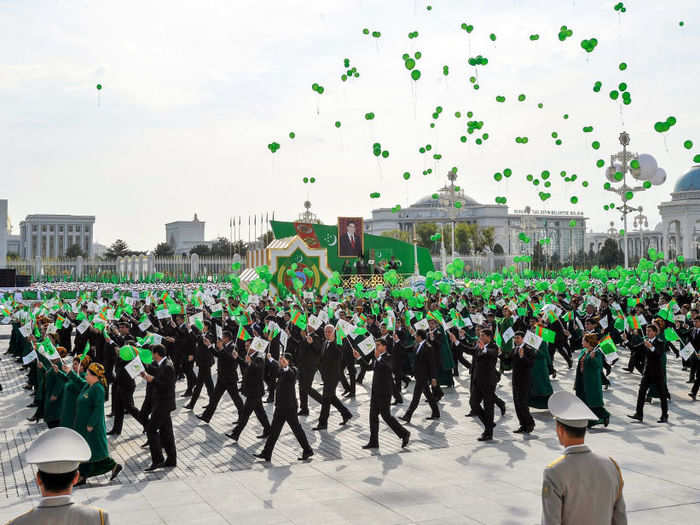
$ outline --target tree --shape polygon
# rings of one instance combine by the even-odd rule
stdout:
[[[399,240],[405,242],[412,243],[412,239],[410,238],[410,234],[408,231],[396,230],[392,230],[388,231],[382,232],[381,236],[388,237]]]
[[[470,255],[472,250],[472,238],[474,237],[473,232],[476,228],[476,226],[472,224],[460,223],[455,227],[455,243],[458,252],[463,255]]]
[[[502,246],[500,244],[496,243],[493,247],[493,253],[496,255],[502,255],[504,254],[504,250]]]
[[[274,234],[272,231],[268,231],[258,237],[258,242],[259,240],[263,247],[265,247],[269,244],[274,240]]]
[[[77,258],[78,256],[82,256],[84,257],[86,255],[79,244],[72,244],[66,249],[65,256],[69,258]]]
[[[132,252],[129,251],[127,243],[121,239],[117,239],[105,252],[105,257],[108,259],[115,259],[122,256],[126,256],[131,254]]]
[[[174,256],[174,250],[169,243],[163,242],[158,244],[153,252],[155,256],[159,257]]]
[[[233,252],[234,254],[238,254],[242,257],[245,257],[247,253],[248,248],[246,243],[245,243],[241,240],[239,240],[233,243]]]
[[[190,255],[195,254],[199,255],[200,257],[203,256],[207,256],[211,255],[211,252],[209,246],[205,244],[201,244],[193,247],[189,252]]]
[[[437,225],[434,223],[418,223],[415,229],[418,240],[418,245],[429,249],[431,253],[435,251],[434,248],[435,242],[429,238],[434,235],[437,231]]]
[[[619,248],[617,241],[611,238],[607,238],[604,243],[599,253],[599,263],[601,266],[610,268],[615,266],[619,263],[621,256],[624,257],[624,255]]]
[[[210,251],[210,255],[214,256],[227,257],[233,255],[233,245],[227,238],[223,237],[218,237],[212,244]]]

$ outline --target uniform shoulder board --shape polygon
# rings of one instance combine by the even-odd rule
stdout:
[[[548,468],[552,468],[563,460],[565,459],[566,455],[561,455],[561,456],[552,462],[546,467]]]

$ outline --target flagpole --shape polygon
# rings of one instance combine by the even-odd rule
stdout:
[[[233,242],[233,225],[231,217],[230,219],[230,240],[229,253],[229,257],[232,258]]]
[[[251,227],[251,218],[249,214],[249,224],[248,241],[248,245],[250,245],[250,241]]]

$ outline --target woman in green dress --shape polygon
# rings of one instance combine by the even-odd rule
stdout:
[[[111,471],[110,481],[116,478],[123,467],[114,461],[109,455],[104,412],[105,394],[107,384],[103,365],[93,362],[89,366],[84,380],[78,379],[84,384],[77,399],[75,413],[74,429],[85,438],[91,448],[91,457],[89,462],[80,464],[80,478],[77,485],[85,484],[87,478],[103,474]]]
[[[536,349],[535,360],[532,369],[532,380],[530,390],[529,406],[533,408],[543,409],[547,409],[548,400],[553,392],[549,376],[549,372],[551,364],[551,359],[548,348],[548,342],[542,341],[539,348]],[[534,327],[543,326],[542,321]]]
[[[44,407],[44,420],[49,428],[54,428],[60,425],[61,412],[63,391],[66,378],[65,374],[62,369],[62,359],[66,356],[67,352],[64,347],[57,347],[57,352],[60,357],[51,360],[51,367],[46,369],[45,384]]]
[[[576,370],[576,374],[574,387],[576,395],[600,418],[596,421],[591,421],[588,425],[589,428],[602,423],[606,428],[609,424],[610,414],[604,407],[601,372],[603,367],[603,355],[597,348],[599,341],[597,334],[584,334],[582,342],[584,349],[579,358]]]
[[[73,358],[73,364],[72,368],[64,367],[65,379],[61,408],[60,426],[74,429],[75,415],[75,411],[77,399],[85,383],[86,370],[90,363],[90,358],[87,354],[82,361],[78,355]]]

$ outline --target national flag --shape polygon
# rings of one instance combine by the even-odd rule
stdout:
[[[664,337],[668,342],[672,342],[676,341],[680,339],[678,335],[673,328],[669,327],[664,330]]]
[[[239,331],[238,329],[237,339],[244,341],[251,339],[250,335],[243,325],[239,325]]]
[[[670,304],[666,306],[666,307],[659,310],[658,315],[661,318],[668,321],[673,322],[674,320],[674,315],[671,308]]]
[[[558,318],[554,311],[550,309],[550,310],[547,311],[548,319],[550,323],[554,323],[558,321]]]
[[[90,350],[90,343],[91,342],[87,341],[83,352],[81,355],[80,360],[82,362]]]
[[[444,323],[442,315],[440,311],[439,310],[435,310],[433,311],[429,311],[427,314],[427,319],[430,320],[434,320],[439,323],[442,324]]]
[[[211,312],[211,316],[214,317],[221,318],[223,314],[223,307],[221,303],[214,303],[216,304],[212,305]]]
[[[336,341],[337,345],[341,345],[343,340],[346,336],[340,325],[336,325]]]
[[[639,321],[636,316],[632,315],[631,315],[627,317],[627,322],[629,327],[634,330],[639,330],[640,326]]]
[[[542,340],[549,343],[555,343],[556,333],[553,331],[548,329],[541,326],[537,326],[535,332],[537,336],[542,338]]]
[[[307,320],[306,315],[297,310],[296,310],[292,312],[291,318],[291,322],[302,330],[305,330],[307,326]]]
[[[497,325],[496,330],[496,332],[494,337],[494,341],[496,345],[500,348],[503,346],[503,340],[499,329]]]
[[[567,322],[571,321],[573,317],[573,313],[571,311],[567,311],[562,317],[562,319],[566,322]]]
[[[617,358],[617,347],[609,334],[600,341],[600,342],[598,347],[601,351],[605,357],[606,361],[610,362]]]
[[[56,349],[53,343],[50,338],[46,338],[41,344],[45,351],[48,355],[52,355],[56,353]]]

